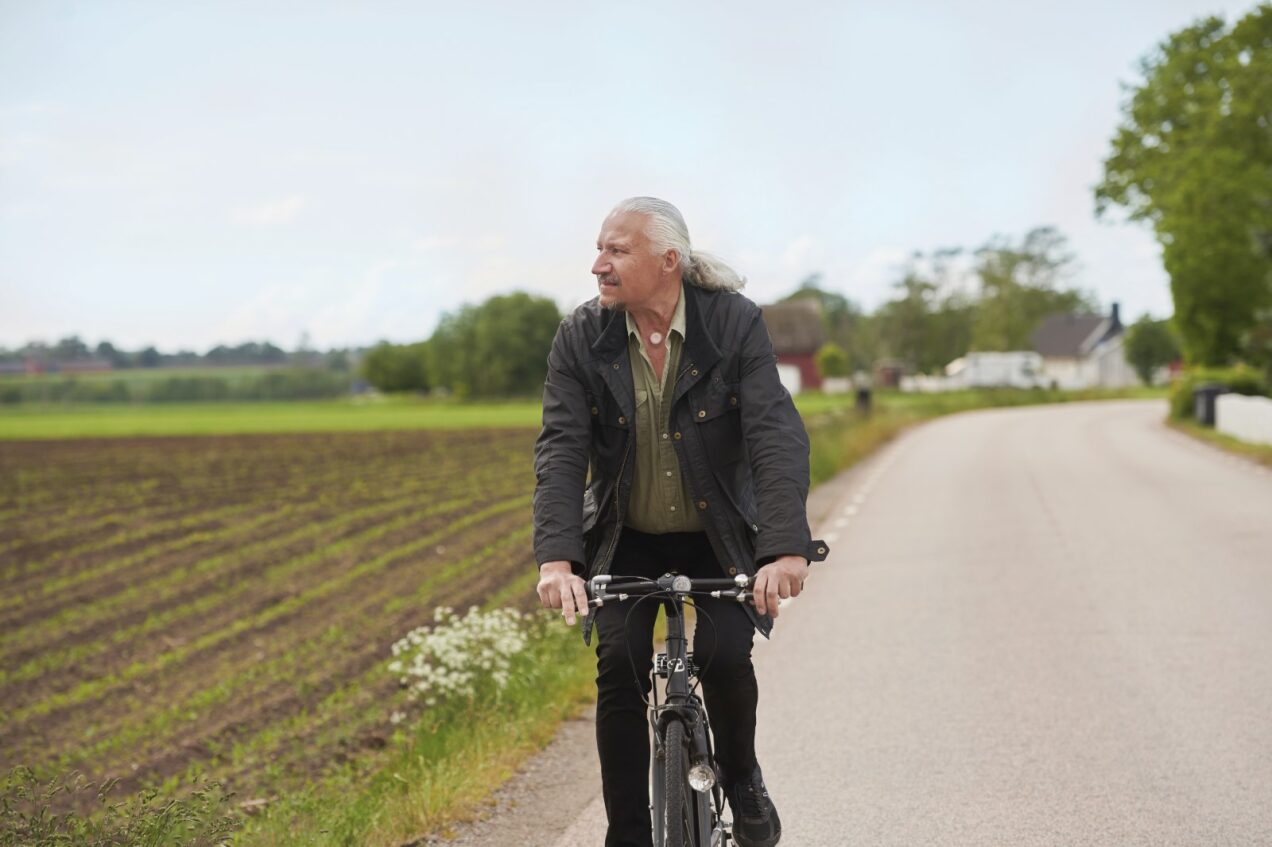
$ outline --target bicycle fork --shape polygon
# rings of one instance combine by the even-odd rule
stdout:
[[[680,755],[680,750],[668,750],[664,742],[669,722],[674,721],[682,724],[689,749],[688,786],[695,797],[697,838],[695,843],[707,847],[724,847],[732,843],[731,826],[723,819],[724,795],[715,766],[705,706],[689,685],[689,676],[696,677],[698,671],[687,648],[682,607],[667,601],[666,608],[668,626],[667,651],[654,656],[653,674],[666,680],[665,704],[658,705],[656,683],[651,690],[654,699],[651,720],[653,732],[651,809],[654,823],[654,847],[664,847],[664,832],[666,788],[664,784],[665,756]]]

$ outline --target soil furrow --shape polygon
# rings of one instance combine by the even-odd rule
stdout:
[[[246,797],[284,782],[304,783],[341,761],[370,763],[389,732],[397,682],[384,668],[392,642],[431,617],[433,605],[464,606],[503,596],[533,568],[529,532],[533,430],[477,430],[105,439],[0,443],[0,577],[10,601],[0,600],[0,767],[28,763],[42,772],[76,766],[90,774],[122,777],[122,791],[173,780],[194,768],[225,777]]]
[[[348,634],[331,648],[346,644],[357,650],[369,647],[385,656],[403,621],[427,619],[418,609],[403,609],[394,617],[376,617],[372,614],[396,593],[395,586],[415,583],[423,563],[419,551],[402,555],[396,549],[383,554],[392,559],[391,566],[372,578],[378,584],[363,592],[365,580],[350,583],[311,604],[269,619],[259,626],[234,632],[225,638],[110,689],[111,700],[132,703],[110,723],[95,716],[97,697],[7,728],[5,735],[40,739],[42,747],[51,751],[99,743],[101,738],[129,726],[142,726],[158,712],[173,715],[187,714],[187,702],[207,689],[230,684],[240,674],[257,677],[277,661],[285,663],[265,679],[266,686],[291,685],[287,657],[294,648],[304,652],[304,641],[334,627]],[[453,548],[460,557],[482,550],[491,538],[499,539],[512,532],[518,542],[524,538],[524,516],[504,511],[471,525],[471,532]],[[163,721],[136,733],[141,746],[162,739]],[[250,702],[260,695],[249,689],[243,696]]]

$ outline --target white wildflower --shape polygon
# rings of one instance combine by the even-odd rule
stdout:
[[[450,606],[435,608],[433,628],[421,627],[413,630],[392,646],[393,661],[387,666],[390,672],[400,676],[401,685],[408,688],[408,697],[413,700],[419,695],[426,695],[425,704],[431,706],[446,698],[475,696],[480,686],[493,685],[496,691],[502,690],[510,681],[512,659],[528,645],[524,623],[526,618],[514,609],[497,609],[485,613],[473,605],[461,619]]]

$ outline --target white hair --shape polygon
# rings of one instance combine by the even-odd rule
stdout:
[[[649,239],[654,253],[659,256],[669,250],[675,250],[680,258],[682,279],[701,288],[711,290],[737,291],[745,285],[746,280],[722,260],[710,254],[692,249],[686,224],[679,210],[669,202],[654,197],[632,197],[618,203],[610,214],[634,213],[646,216],[645,233]]]

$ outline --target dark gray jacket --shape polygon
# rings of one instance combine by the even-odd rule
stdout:
[[[711,291],[686,283],[686,337],[672,394],[669,427],[683,474],[715,553],[727,575],[750,573],[781,555],[800,555],[813,562],[826,559],[827,544],[811,539],[805,510],[809,481],[809,440],[791,397],[779,381],[773,348],[759,307],[740,293]],[[543,401],[543,427],[535,447],[534,540],[536,563],[568,559],[580,577],[608,572],[629,501],[634,463],[635,399],[624,312],[602,309],[595,297],[562,320],[549,354]],[[767,637],[773,621],[747,607],[757,628]],[[590,635],[590,616],[583,637]]]

